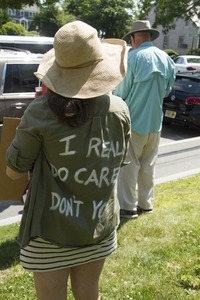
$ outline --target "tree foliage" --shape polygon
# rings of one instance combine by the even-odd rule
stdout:
[[[83,21],[87,23],[96,28],[101,38],[106,38],[110,37],[121,38],[130,28],[132,21],[132,16],[134,8],[134,4],[133,0],[80,0],[65,0],[63,6],[65,11],[67,11],[75,16],[75,18]]]
[[[44,5],[50,5],[54,3],[58,2],[60,1],[52,0],[43,0],[45,1],[37,0],[1,0],[0,3],[0,9],[5,9],[9,8],[16,9],[21,9],[24,5],[28,5],[31,6],[35,4],[39,6]]]
[[[0,0],[0,9],[7,10],[8,7],[14,9],[20,9],[26,5],[30,6],[36,4],[42,9],[43,8],[49,9],[53,4],[64,3],[64,8],[65,12],[72,14],[78,19],[82,20],[95,27],[98,31],[101,37],[122,37],[129,29],[131,24],[136,13],[135,6],[137,5],[138,9],[137,18],[142,19],[147,18],[150,11],[154,8],[155,14],[155,19],[153,27],[157,27],[158,25],[162,25],[165,32],[175,27],[175,20],[179,18],[187,20],[191,19],[195,14],[198,18],[200,15],[200,0],[183,0],[179,1],[169,0],[94,0],[64,0],[60,1],[54,0]]]
[[[0,27],[4,24],[10,21],[11,21],[11,19],[9,15],[6,10],[1,10],[0,13]]]
[[[199,16],[200,14],[200,0],[183,0],[179,1],[169,0],[140,0],[138,4],[139,12],[139,16],[142,20],[143,19],[147,17],[151,9],[154,9],[155,13],[155,21],[153,25],[153,27],[157,27],[158,25],[162,25],[164,29],[164,31],[168,31],[169,29],[173,29],[175,25],[175,20],[180,18],[186,20],[190,20],[194,15]]]
[[[39,13],[34,16],[32,22],[30,26],[30,30],[33,30],[38,31],[41,36],[48,36],[53,37],[58,29],[63,25],[68,22],[72,21],[74,18],[68,14],[65,14],[64,11],[54,4],[50,4],[52,5],[42,6]]]
[[[22,26],[24,25],[17,24],[12,22],[8,22],[6,23],[0,27],[0,34],[3,35],[16,35],[25,36],[27,32],[26,31],[24,27]]]

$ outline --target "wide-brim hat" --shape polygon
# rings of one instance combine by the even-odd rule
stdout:
[[[132,26],[131,30],[123,37],[123,41],[124,40],[128,43],[130,43],[130,35],[137,32],[144,32],[144,31],[152,33],[151,34],[151,39],[152,41],[159,37],[160,32],[158,30],[151,28],[150,22],[147,20],[138,20],[133,23]]]
[[[73,21],[61,27],[54,36],[54,48],[45,53],[39,66],[37,71],[34,73],[48,88],[56,93],[66,97],[83,99],[96,97],[102,95],[111,91],[121,82],[125,75],[127,62],[127,53],[125,41],[118,39],[105,39],[101,41],[98,37],[96,29],[81,21]]]

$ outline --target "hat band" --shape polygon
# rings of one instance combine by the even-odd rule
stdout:
[[[102,58],[103,59],[98,59],[91,61],[78,65],[70,67],[65,67],[61,66],[56,60],[56,63],[60,68],[65,69],[76,69],[83,68],[93,65],[97,64],[104,59]]]

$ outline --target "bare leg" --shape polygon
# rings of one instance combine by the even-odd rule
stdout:
[[[66,300],[67,296],[67,283],[69,275],[70,269],[65,268],[65,269],[58,270],[46,272],[33,272],[34,276],[35,286],[37,294],[38,300]]]
[[[75,300],[100,300],[99,292],[98,290],[98,286],[100,275],[102,271],[105,260],[106,259],[101,259],[94,262],[89,263],[81,265],[74,267],[71,268],[70,273],[71,283],[73,294],[75,298]]]

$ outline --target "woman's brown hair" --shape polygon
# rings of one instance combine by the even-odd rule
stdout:
[[[89,118],[91,109],[90,100],[79,99],[67,98],[57,94],[49,90],[48,91],[48,103],[50,108],[58,117],[61,123],[62,122],[67,123],[68,125],[75,128],[78,127],[82,126]]]

